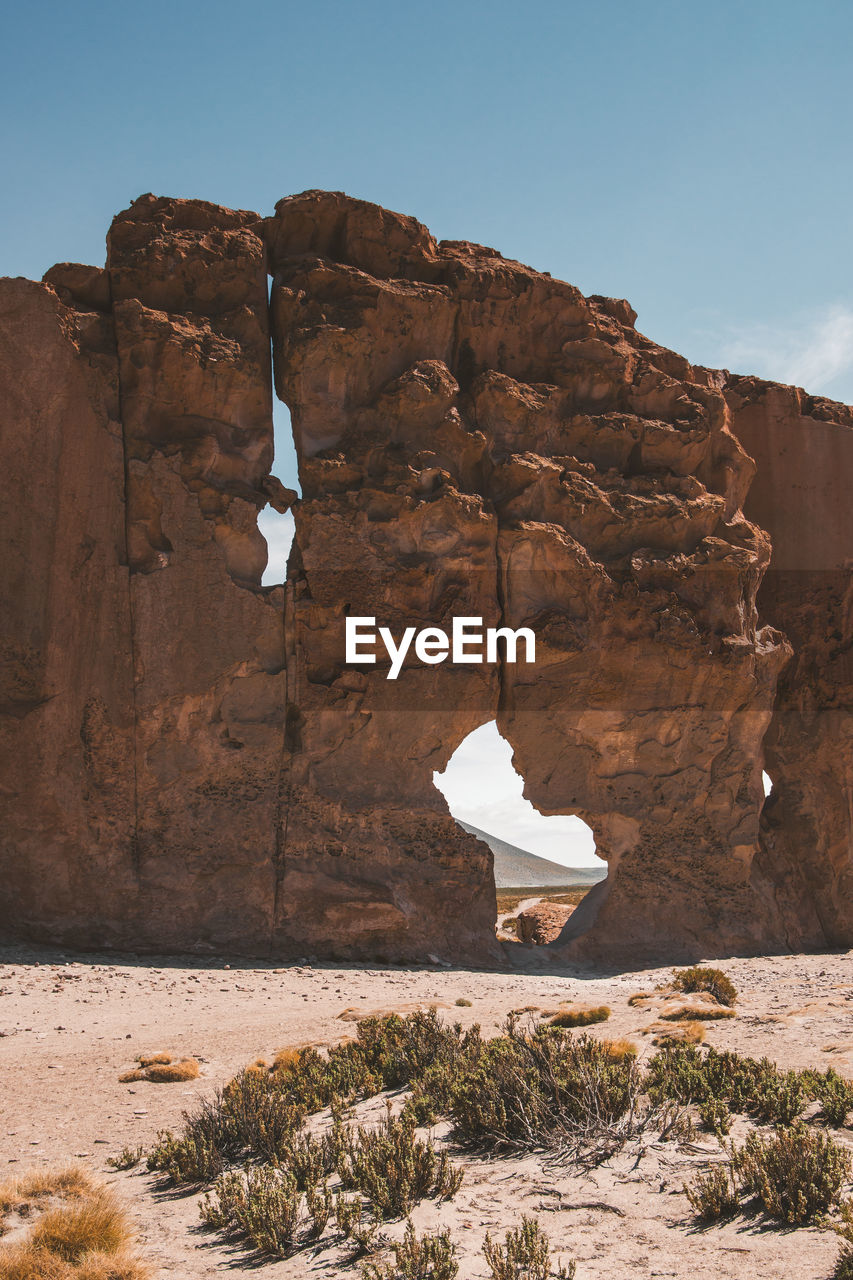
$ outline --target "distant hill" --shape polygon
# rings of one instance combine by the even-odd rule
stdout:
[[[494,868],[496,888],[591,885],[604,879],[606,875],[605,867],[566,867],[533,854],[498,838],[472,825],[457,819],[463,829],[482,840],[491,847],[494,857]]]

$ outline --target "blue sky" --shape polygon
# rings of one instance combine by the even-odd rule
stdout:
[[[311,187],[337,188],[417,216],[439,237],[478,240],[590,291],[629,297],[644,332],[700,362],[802,383],[810,390],[853,402],[853,93],[853,5],[847,0],[644,0],[529,0],[526,4],[464,0],[419,3],[258,0],[244,8],[214,0],[153,0],[141,5],[31,0],[27,6],[4,4],[0,21],[3,199],[0,203],[0,274],[39,276],[56,260],[103,262],[105,234],[111,215],[146,190],[270,212],[278,197]],[[276,470],[292,484],[292,466],[282,449]],[[279,542],[286,524],[269,527]]]

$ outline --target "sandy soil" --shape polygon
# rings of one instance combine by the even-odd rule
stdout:
[[[509,1010],[530,1006],[551,1009],[567,999],[610,1005],[614,1016],[593,1033],[634,1038],[645,1056],[653,1051],[648,1029],[656,1019],[654,1007],[629,1007],[628,997],[669,979],[669,968],[608,976],[578,970],[482,972],[440,968],[366,968],[328,963],[282,967],[221,959],[205,963],[167,957],[136,959],[0,948],[0,1179],[34,1166],[79,1160],[111,1182],[128,1202],[154,1276],[196,1278],[245,1271],[281,1278],[358,1275],[334,1246],[258,1266],[242,1250],[198,1229],[198,1196],[164,1192],[147,1172],[115,1173],[104,1162],[126,1145],[150,1144],[160,1128],[178,1126],[181,1112],[251,1061],[288,1045],[328,1044],[352,1033],[353,1015],[436,1005],[451,1019],[497,1031]],[[460,1247],[462,1280],[489,1275],[480,1250],[484,1232],[502,1233],[526,1212],[537,1214],[561,1255],[578,1259],[577,1280],[612,1280],[621,1276],[772,1280],[822,1280],[830,1275],[839,1249],[833,1233],[813,1228],[783,1231],[746,1218],[705,1230],[695,1227],[681,1186],[721,1151],[715,1139],[703,1135],[691,1144],[658,1143],[626,1151],[587,1175],[549,1164],[539,1157],[481,1160],[458,1154],[467,1176],[454,1202],[421,1205],[412,1216],[416,1225],[448,1225]],[[853,1076],[853,953],[732,960],[722,965],[740,992],[737,1018],[707,1025],[707,1042],[796,1067],[833,1065],[844,1075]],[[119,1074],[133,1066],[136,1054],[163,1050],[199,1058],[203,1076],[187,1084],[119,1083]],[[455,1007],[458,997],[471,1000],[471,1007]]]

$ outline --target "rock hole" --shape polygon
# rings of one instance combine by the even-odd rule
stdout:
[[[268,505],[258,515],[258,527],[266,541],[268,549],[268,562],[261,581],[264,587],[285,583],[287,576],[288,559],[295,532],[294,516],[291,510],[281,515]],[[275,398],[273,405],[274,447],[274,473],[287,488],[294,489],[301,494],[296,453],[293,439],[289,407]]]
[[[443,773],[435,772],[432,779],[445,798],[452,815],[463,828],[487,842],[493,850],[498,909],[497,926],[501,941],[518,940],[517,912],[533,904],[529,900],[570,899],[553,905],[573,908],[593,885],[606,879],[607,862],[597,857],[593,830],[577,815],[542,816],[523,795],[523,780],[512,765],[512,747],[499,733],[495,720],[471,732],[456,749]],[[544,926],[533,941],[551,941]]]
[[[773,791],[774,785],[770,776],[766,771],[762,771],[762,781],[765,799],[769,798]]]

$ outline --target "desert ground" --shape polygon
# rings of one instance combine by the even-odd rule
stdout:
[[[547,953],[509,946],[506,970],[490,972],[440,967],[372,967],[322,962],[258,963],[232,958],[131,957],[26,947],[0,949],[0,1179],[52,1164],[82,1163],[113,1186],[129,1209],[151,1277],[199,1278],[243,1272],[285,1278],[360,1275],[340,1247],[313,1248],[285,1260],[260,1260],[200,1226],[197,1194],[168,1188],[143,1163],[120,1173],[106,1163],[125,1146],[150,1146],[160,1129],[180,1127],[181,1112],[228,1081],[239,1069],[282,1048],[311,1044],[324,1047],[352,1034],[355,1016],[436,1006],[443,1017],[497,1033],[511,1009],[546,1010],[574,1001],[611,1007],[611,1019],[588,1029],[592,1035],[631,1038],[645,1058],[654,1052],[649,1028],[658,1020],[654,999],[631,1007],[629,997],[670,981],[667,968],[607,975],[579,969],[550,970]],[[548,1233],[558,1261],[577,1260],[577,1280],[611,1280],[620,1276],[774,1280],[823,1280],[831,1275],[840,1246],[832,1231],[815,1227],[781,1229],[761,1219],[739,1217],[723,1226],[697,1226],[682,1185],[722,1154],[717,1138],[698,1131],[691,1140],[659,1141],[651,1134],[588,1172],[536,1155],[484,1158],[450,1148],[466,1172],[461,1189],[448,1203],[422,1202],[411,1214],[416,1227],[448,1226],[459,1248],[462,1278],[489,1276],[481,1248],[485,1231],[498,1235],[533,1213]],[[853,1076],[853,953],[715,961],[738,987],[737,1017],[705,1024],[705,1042],[796,1068],[833,1066],[844,1076]],[[163,1051],[199,1059],[200,1078],[180,1083],[118,1082],[141,1054]],[[361,1117],[382,1111],[381,1099],[360,1106]],[[738,1118],[730,1136],[742,1137],[746,1122]],[[387,1234],[399,1240],[403,1225],[391,1223]],[[853,1147],[853,1133],[842,1129],[839,1140]]]

